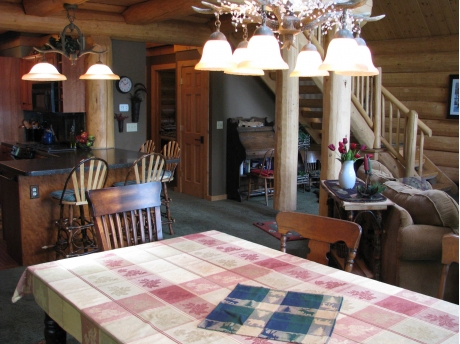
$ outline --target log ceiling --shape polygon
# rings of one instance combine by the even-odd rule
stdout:
[[[86,36],[94,34],[107,35],[114,39],[138,41],[143,41],[158,44],[202,45],[207,39],[214,28],[214,16],[195,13],[190,6],[203,7],[200,0],[0,0],[0,34],[11,31],[15,32],[39,34],[58,34],[68,22],[63,6],[64,2],[78,5],[75,22]],[[377,22],[370,23],[364,26],[362,36],[369,41],[388,40],[440,36],[458,34],[459,21],[458,0],[368,0],[372,7],[372,15],[386,14],[385,18]],[[226,30],[223,23],[222,32]],[[212,3],[217,0],[207,0]],[[229,24],[227,30],[232,30]]]

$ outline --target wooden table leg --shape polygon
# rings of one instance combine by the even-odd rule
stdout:
[[[46,344],[66,344],[66,340],[67,334],[46,312],[45,314],[45,318],[44,322],[45,326],[44,334],[45,336]]]

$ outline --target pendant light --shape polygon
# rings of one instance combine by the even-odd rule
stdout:
[[[262,6],[262,24],[254,33],[253,37],[249,40],[248,47],[248,60],[239,63],[237,68],[254,68],[266,70],[281,70],[290,68],[288,65],[283,59],[280,52],[279,44],[272,30],[266,26],[266,17],[265,6]]]
[[[355,41],[356,41],[358,46],[356,52],[356,62],[358,66],[359,70],[352,74],[348,71],[337,71],[337,74],[342,75],[365,76],[372,76],[380,74],[378,70],[373,63],[371,53],[365,41],[360,36],[360,29],[359,24],[357,24]]]
[[[320,70],[339,71],[350,73],[347,75],[353,75],[360,70],[363,66],[358,66],[356,58],[358,45],[351,32],[346,27],[346,14],[344,10],[341,22],[341,29],[336,32],[328,47],[326,57],[324,61],[319,68]]]
[[[208,41],[205,43],[202,56],[199,62],[195,67],[196,70],[219,71],[223,71],[232,67],[232,51],[230,45],[227,40],[224,34],[220,32],[220,27],[221,23],[219,19],[219,13],[216,13],[216,31],[212,33]]]
[[[33,81],[62,81],[67,80],[66,76],[59,73],[55,66],[45,61],[45,56],[43,53],[43,57],[42,61],[36,64],[31,68],[30,72],[22,76],[22,80]]]
[[[321,65],[322,61],[321,57],[317,49],[311,42],[310,38],[308,38],[308,42],[302,49],[299,54],[297,58],[295,69],[290,73],[290,77],[308,77],[323,76],[327,76],[330,74],[325,70],[320,70],[319,67]]]
[[[264,75],[264,71],[262,69],[252,68],[238,68],[239,63],[248,59],[248,43],[247,38],[248,36],[246,24],[243,27],[243,41],[238,44],[237,48],[234,52],[232,58],[232,68],[225,70],[224,73],[229,74],[238,75],[259,76]]]
[[[100,59],[100,54],[98,60],[94,65],[93,65],[88,68],[87,72],[79,77],[79,79],[86,80],[120,80],[120,77],[112,72],[112,70],[106,65],[102,63]]]

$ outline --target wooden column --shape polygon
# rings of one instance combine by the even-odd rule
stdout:
[[[373,148],[378,149],[382,148],[381,147],[382,119],[382,107],[381,109],[382,99],[381,91],[382,89],[382,68],[378,67],[379,74],[374,77],[374,107],[373,111],[374,115],[374,143]],[[378,151],[374,155],[374,160],[378,160]]]
[[[86,121],[88,134],[94,135],[96,138],[92,149],[114,148],[115,144],[114,139],[114,120],[113,97],[113,80],[86,80]],[[100,61],[112,68],[112,43],[110,37],[104,36],[93,36],[87,40],[87,46],[97,45],[96,51],[108,50],[105,54],[100,54]],[[98,54],[89,54],[86,60],[86,67],[85,72],[92,65],[97,62],[99,58]]]
[[[350,138],[351,106],[351,77],[338,75],[330,71],[330,77],[324,77],[323,100],[323,116],[322,131],[321,154],[321,179],[338,179],[338,175],[341,167],[341,162],[337,160],[338,154],[337,150],[338,144],[344,137]],[[327,193],[322,189],[320,189],[319,210],[319,215],[327,216],[328,212],[327,205]],[[332,143],[336,146],[336,152],[330,151],[327,146]]]
[[[292,211],[296,210],[297,196],[297,174],[298,140],[299,106],[299,78],[292,78],[288,75],[294,69],[297,56],[300,49],[291,48],[290,50],[282,50],[282,54],[285,61],[289,66],[289,70],[277,71],[276,82],[276,103],[275,126],[275,182],[274,209],[282,211]]]

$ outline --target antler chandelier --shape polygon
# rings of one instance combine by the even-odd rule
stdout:
[[[215,14],[217,18],[217,30],[206,44],[203,52],[202,60],[212,61],[212,69],[207,69],[206,63],[197,65],[197,69],[210,70],[223,70],[231,74],[240,68],[271,69],[286,69],[290,67],[282,60],[279,50],[279,44],[275,50],[273,43],[276,39],[273,33],[277,33],[282,44],[282,49],[289,49],[294,46],[295,36],[305,31],[309,43],[300,51],[315,54],[315,62],[319,55],[315,46],[311,42],[311,35],[314,29],[321,28],[322,35],[335,26],[339,28],[329,47],[325,62],[312,69],[310,65],[308,75],[304,75],[296,66],[296,72],[294,76],[305,76],[328,75],[327,70],[333,70],[340,74],[355,75],[374,75],[378,73],[377,69],[373,66],[370,54],[364,54],[370,61],[363,62],[364,57],[358,56],[358,46],[366,45],[359,36],[361,22],[378,21],[385,16],[372,17],[368,14],[354,14],[352,10],[363,6],[368,0],[329,1],[313,0],[247,0],[242,3],[235,3],[225,0],[221,0],[220,6],[206,2],[202,2],[206,9],[192,7],[196,11],[203,14]],[[221,49],[215,57],[205,56],[206,45],[215,41],[226,41],[225,37],[219,30],[220,23],[218,19],[221,14],[231,14],[232,22],[236,29],[240,26],[247,27],[248,24],[255,23],[262,24],[256,30],[247,47],[249,56],[247,61],[240,62],[236,67],[232,59],[222,54],[227,49]],[[329,52],[334,44],[346,42],[350,46],[339,48],[339,56],[329,56]],[[302,64],[311,63],[299,57],[298,64],[302,59]],[[356,40],[348,27],[357,35]],[[269,40],[272,48],[268,49]],[[271,57],[275,62],[270,64]]]
[[[72,4],[64,4],[64,8],[67,13],[67,17],[69,24],[64,27],[59,37],[59,41],[54,40],[53,44],[49,42],[45,44],[49,49],[41,49],[34,47],[36,51],[43,55],[43,61],[33,66],[30,72],[22,77],[23,80],[40,81],[62,81],[67,79],[64,75],[60,74],[54,66],[44,61],[44,57],[46,53],[58,53],[64,56],[70,60],[73,66],[77,59],[86,54],[98,54],[99,58],[96,64],[90,67],[86,73],[79,78],[81,79],[96,80],[100,79],[119,80],[119,76],[114,74],[109,67],[100,61],[100,55],[108,51],[106,50],[100,51],[96,51],[94,46],[87,50],[85,38],[78,26],[74,24],[75,15],[78,5]],[[71,38],[75,33],[79,36],[76,38]]]

